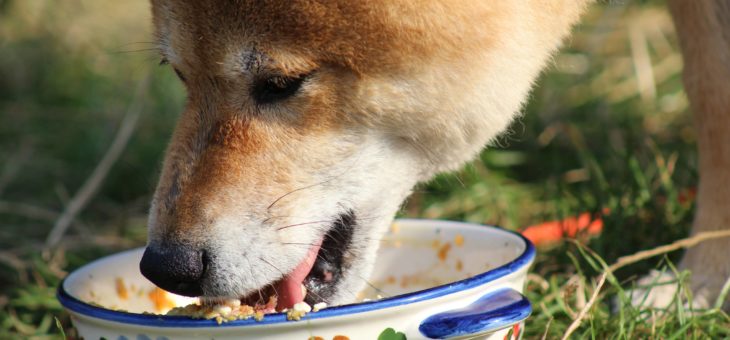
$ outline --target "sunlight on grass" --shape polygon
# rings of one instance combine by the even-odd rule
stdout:
[[[588,213],[601,218],[604,226],[600,237],[578,234],[575,242],[560,242],[541,247],[526,289],[535,311],[526,324],[526,338],[560,338],[595,292],[596,301],[572,338],[671,339],[730,337],[730,318],[718,308],[690,311],[685,306],[688,275],[672,266],[682,253],[677,251],[628,266],[609,276],[600,292],[595,289],[604,268],[624,256],[687,236],[694,206],[697,155],[687,100],[681,87],[681,60],[670,19],[665,9],[653,3],[609,3],[596,4],[539,81],[520,119],[479,158],[456,173],[442,175],[418,187],[405,204],[401,216],[452,219],[499,225],[513,230]],[[159,56],[152,50],[147,2],[0,0],[0,293],[0,338],[61,338],[56,316],[70,338],[75,334],[54,296],[56,285],[67,272],[101,255],[144,244],[147,209],[164,149],[185,99],[181,86],[169,69],[155,67]],[[141,104],[141,120],[128,146],[91,202],[72,223],[58,250],[41,258],[42,244],[53,224],[108,147],[133,96],[135,84],[149,73],[150,89]],[[638,277],[652,269],[674,273],[681,285],[675,303],[667,309],[636,308],[629,294]]]

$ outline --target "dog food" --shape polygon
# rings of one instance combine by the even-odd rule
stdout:
[[[287,315],[287,320],[291,320],[298,321],[304,316],[308,313],[312,311],[312,307],[305,302],[299,302],[294,305],[291,309],[286,311]]]
[[[157,287],[153,288],[148,294],[148,296],[153,303],[155,308],[155,312],[161,312],[175,308],[176,305],[174,300],[169,297],[167,292]]]
[[[218,324],[225,322],[237,320],[243,320],[253,318],[259,322],[263,319],[265,314],[274,313],[277,300],[276,296],[271,296],[266,304],[262,305],[258,304],[251,306],[242,303],[237,299],[218,301],[212,303],[190,304],[186,306],[173,308],[165,315],[180,316],[186,316],[197,319],[215,319]]]
[[[263,305],[257,304],[253,306],[242,304],[240,300],[235,299],[196,304],[196,303],[170,309],[166,314],[172,316],[187,316],[196,319],[214,319],[219,324],[230,321],[239,320],[243,320],[253,318],[258,321],[263,320],[265,314],[276,313],[275,308],[277,304],[277,296],[271,296],[266,304]],[[298,302],[290,309],[286,309],[282,311],[287,314],[287,320],[294,321],[300,321],[307,313],[314,312],[327,308],[327,304],[323,302],[311,306],[305,302]]]

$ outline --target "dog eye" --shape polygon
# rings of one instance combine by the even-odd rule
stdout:
[[[276,102],[290,97],[297,93],[307,76],[306,74],[295,77],[275,76],[260,80],[255,82],[252,88],[252,95],[257,102],[261,104],[267,104]]]

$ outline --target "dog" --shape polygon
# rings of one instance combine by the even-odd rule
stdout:
[[[379,239],[416,183],[457,168],[474,157],[517,116],[535,80],[591,1],[587,0],[432,1],[374,0],[273,0],[201,1],[152,0],[153,22],[162,62],[171,66],[187,89],[188,98],[167,151],[149,214],[149,241],[140,265],[141,272],[159,287],[177,294],[215,299],[238,298],[252,303],[269,294],[278,294],[278,309],[289,308],[298,302],[339,304],[353,302],[372,269]],[[677,25],[686,64],[685,82],[697,123],[700,153],[700,182],[694,232],[727,228],[730,223],[730,84],[730,5],[723,0],[673,1],[668,2]],[[681,266],[693,270],[693,290],[710,302],[730,274],[729,239],[701,243],[687,252]]]

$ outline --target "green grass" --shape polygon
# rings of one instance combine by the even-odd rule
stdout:
[[[535,310],[527,325],[527,338],[559,338],[594,290],[603,262],[611,264],[619,257],[667,243],[687,235],[694,207],[690,194],[697,180],[695,138],[680,78],[681,64],[671,23],[661,4],[599,5],[591,11],[536,86],[521,118],[482,156],[456,173],[442,175],[419,187],[403,207],[402,216],[444,218],[499,225],[512,229],[589,212],[603,213],[604,230],[600,238],[579,237],[577,242],[565,242],[541,248],[526,290]],[[156,55],[150,49],[147,3],[82,1],[57,2],[0,0],[0,339],[61,338],[60,323],[70,338],[75,334],[54,296],[56,285],[67,272],[97,257],[145,243],[145,214],[165,146],[185,95],[169,70],[155,67]],[[608,280],[574,338],[665,339],[730,338],[730,319],[718,308],[691,313],[679,303],[666,310],[638,309],[627,304],[626,291],[638,276],[653,268],[671,270],[682,254],[677,251],[623,268]],[[57,252],[42,255],[42,245],[55,219],[104,154],[133,95],[136,83],[148,73],[152,75],[148,93],[143,99],[142,117],[131,142],[95,197],[74,222]],[[637,72],[652,71],[654,83],[638,87]],[[633,55],[643,43],[652,62],[644,65]]]

